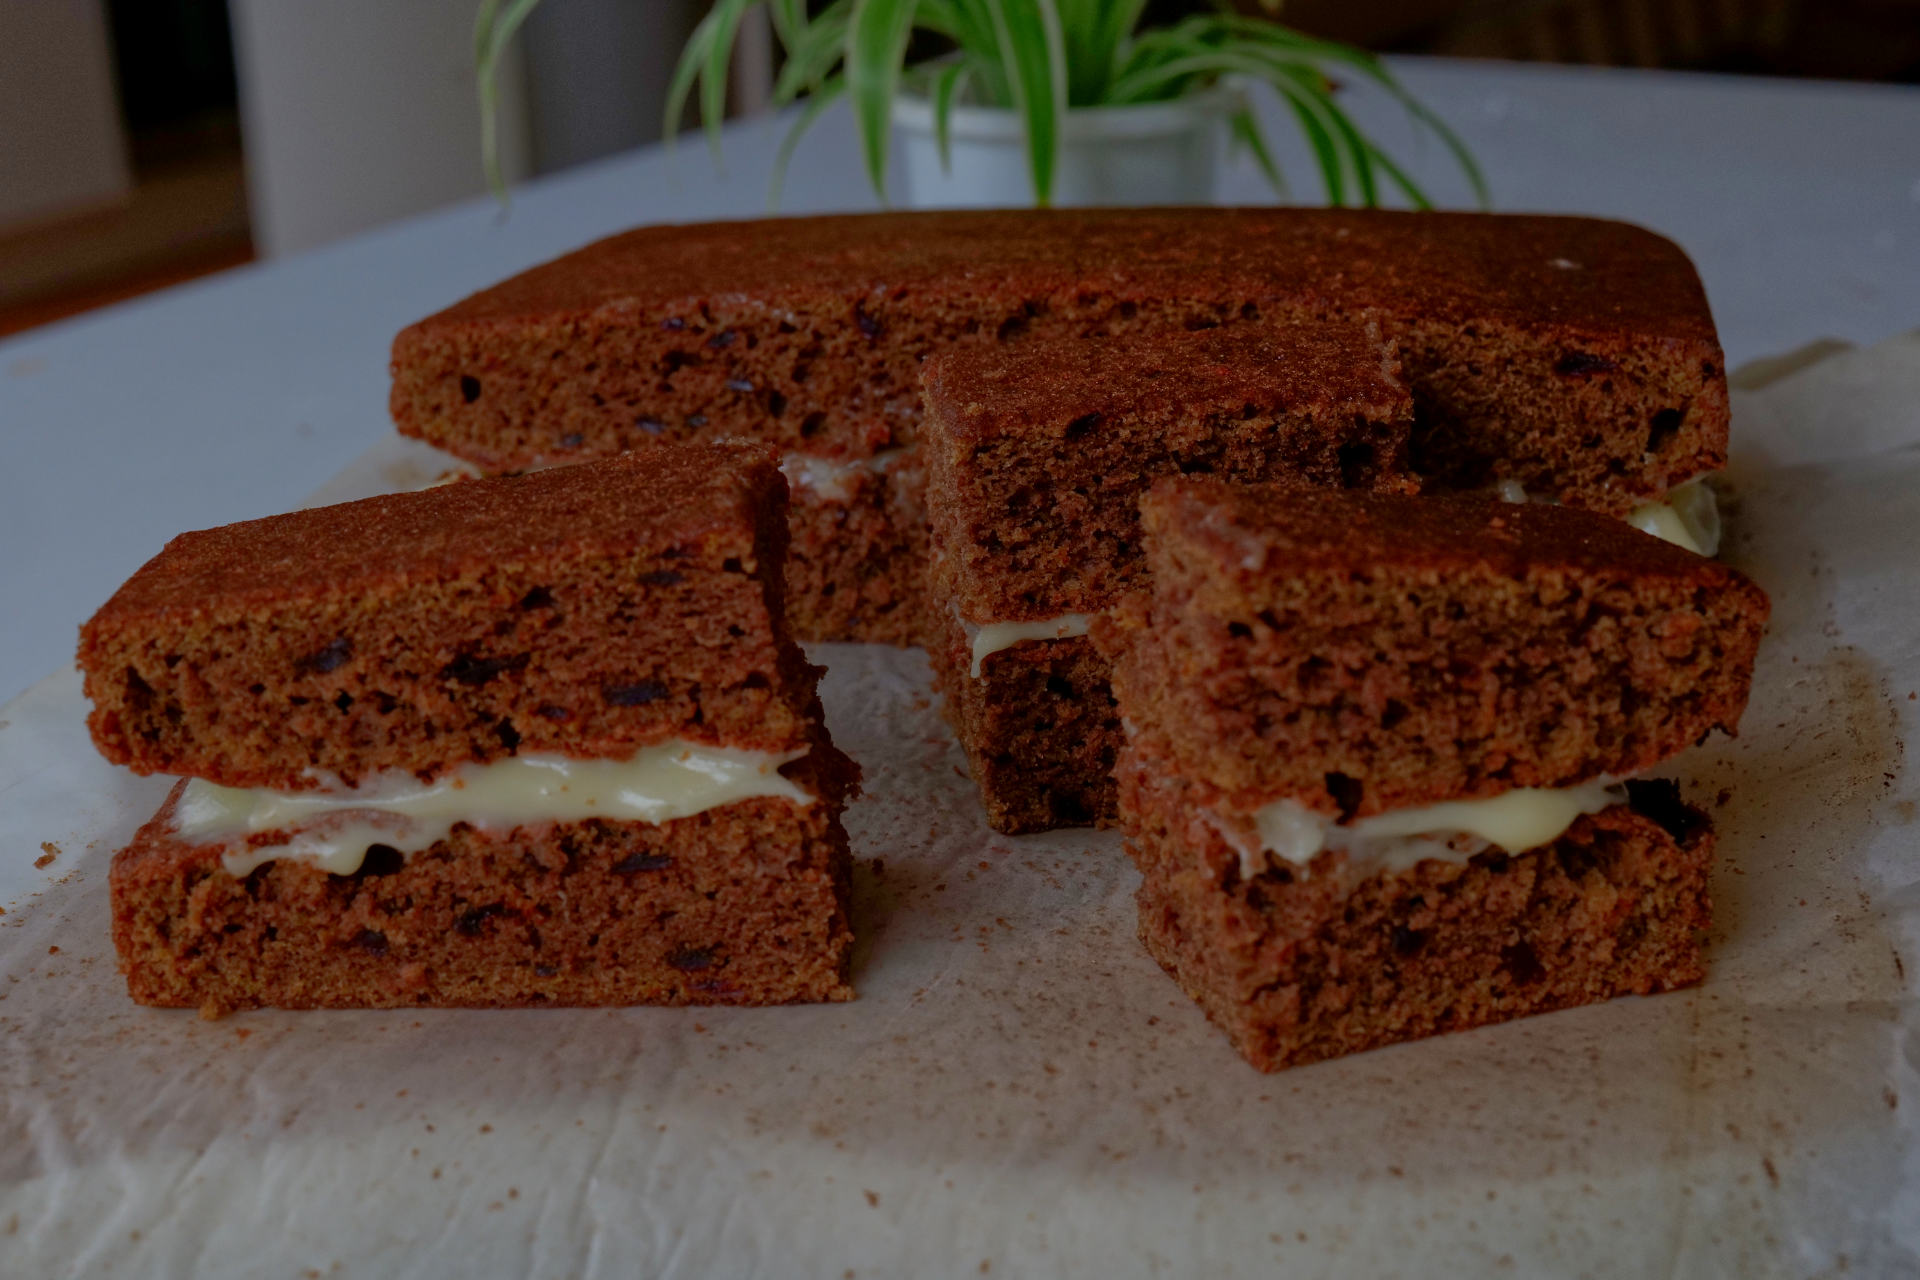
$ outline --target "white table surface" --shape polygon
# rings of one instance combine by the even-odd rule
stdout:
[[[287,510],[391,429],[386,412],[388,342],[400,327],[484,285],[599,236],[638,223],[756,215],[765,208],[765,172],[779,133],[776,121],[730,128],[723,176],[694,145],[669,158],[657,146],[521,189],[508,215],[482,199],[296,257],[241,269],[0,342],[0,419],[6,445],[0,496],[0,702],[71,660],[77,626],[175,532]],[[1705,280],[1731,366],[1828,336],[1864,344],[1920,325],[1920,89],[1404,59],[1394,64],[1409,87],[1455,125],[1486,166],[1497,210],[1577,212],[1631,219],[1674,237],[1694,258]],[[783,207],[788,212],[872,208],[846,116],[834,113],[798,151]],[[1465,190],[1430,144],[1415,166],[1445,203],[1462,203]],[[1310,168],[1275,113],[1269,116],[1302,199],[1316,194]],[[1226,199],[1254,203],[1272,198],[1245,166],[1229,175]],[[1360,114],[1404,150],[1398,113],[1362,102]]]

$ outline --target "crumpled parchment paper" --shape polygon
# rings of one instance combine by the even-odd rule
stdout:
[[[848,815],[856,854],[856,1003],[766,1010],[250,1013],[213,1023],[128,1002],[108,943],[107,863],[167,788],[107,767],[88,745],[77,675],[53,674],[0,713],[0,1275],[385,1276],[1413,1275],[1781,1276],[1913,1274],[1920,1266],[1920,1056],[1912,968],[1920,966],[1920,797],[1905,758],[1920,706],[1920,337],[1828,357],[1737,393],[1728,557],[1761,579],[1776,607],[1741,738],[1698,747],[1673,766],[1722,832],[1710,980],[1696,991],[1587,1008],[1261,1077],[1241,1062],[1135,942],[1130,869],[1112,833],[1000,837],[983,825],[918,653],[847,646],[820,649],[832,733],[866,767],[867,795]],[[334,499],[430,479],[445,463],[396,441],[328,487]]]

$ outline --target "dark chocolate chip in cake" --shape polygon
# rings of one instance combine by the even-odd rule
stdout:
[[[703,971],[712,967],[715,963],[715,956],[712,948],[688,948],[684,947],[675,950],[667,956],[666,963],[673,968],[685,972]]]
[[[323,674],[336,670],[351,659],[353,651],[351,640],[343,636],[334,640],[327,645],[304,658],[297,664],[302,670]]]
[[[450,679],[465,685],[477,687],[486,684],[504,672],[521,670],[529,664],[529,654],[523,653],[494,657],[481,657],[473,655],[460,655],[442,669],[440,673],[442,679]]]
[[[668,696],[669,690],[666,685],[652,681],[639,681],[628,684],[603,686],[602,693],[605,700],[615,706],[632,707],[645,705]]]

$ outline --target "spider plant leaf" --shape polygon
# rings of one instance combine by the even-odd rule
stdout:
[[[934,82],[932,96],[932,107],[936,142],[943,172],[951,173],[951,112],[972,70],[966,62],[956,62],[941,69]]]
[[[475,45],[478,101],[481,119],[481,144],[484,172],[489,186],[501,202],[507,201],[507,191],[500,163],[498,140],[498,66],[512,38],[541,0],[484,0],[476,16]]]
[[[1124,45],[1139,20],[1147,0],[1056,0],[1063,32],[1068,72],[1068,101],[1070,106],[1102,105],[1106,100],[1106,88],[1118,69]]]
[[[1346,203],[1344,174],[1339,151],[1331,134],[1321,122],[1313,107],[1290,86],[1275,84],[1275,88],[1296,119],[1314,154],[1323,179],[1329,205],[1340,206]]]
[[[721,161],[721,140],[730,68],[736,35],[744,13],[756,0],[717,0],[709,16],[716,23],[700,79],[703,127],[716,167]]]
[[[776,79],[772,95],[774,106],[785,106],[800,96],[817,88],[840,61],[843,53],[853,0],[837,0],[813,19],[788,48],[786,59]]]
[[[1037,205],[1050,205],[1062,120],[1067,109],[1064,39],[1055,0],[986,0],[1016,109],[1025,121],[1029,164]]]
[[[787,131],[777,151],[772,168],[768,202],[769,211],[777,209],[792,156],[799,141],[820,115],[844,94],[846,87],[843,77],[837,75],[827,78],[809,92],[806,104]]]
[[[1433,209],[1433,204],[1422,189],[1383,151],[1369,141],[1367,144],[1375,161],[1392,184],[1400,190],[1414,208],[1422,210]]]
[[[885,200],[885,180],[890,140],[892,102],[900,80],[901,68],[915,15],[915,0],[855,0],[847,35],[844,69],[847,91],[853,107],[868,176],[877,194]]]
[[[1368,52],[1337,43],[1313,39],[1260,19],[1236,15],[1223,15],[1220,20],[1231,31],[1253,41],[1285,49],[1307,59],[1339,63],[1351,67],[1392,96],[1409,115],[1417,127],[1424,127],[1439,139],[1466,176],[1480,206],[1487,207],[1492,201],[1484,174],[1464,142],[1445,121],[1406,90],[1379,59]]]
[[[953,4],[948,0],[918,0],[913,26],[957,40],[957,33],[962,23]]]
[[[669,152],[675,149],[686,102],[705,63],[709,47],[715,40],[717,10],[708,13],[696,26],[681,54],[670,82],[663,117],[663,136]]]
[[[1236,143],[1246,149],[1278,196],[1285,200],[1290,193],[1282,171],[1271,153],[1257,119],[1250,108],[1244,107],[1234,113],[1230,122],[1232,136]]]
[[[1373,173],[1373,149],[1343,110],[1329,98],[1323,97],[1318,100],[1322,116],[1332,127],[1336,141],[1343,146],[1358,187],[1361,205],[1372,207],[1378,205],[1378,185]]]
[[[798,37],[803,34],[808,24],[805,0],[768,0],[767,7],[774,30],[784,49],[790,50]]]

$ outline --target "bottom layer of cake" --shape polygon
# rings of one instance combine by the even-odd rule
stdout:
[[[826,464],[788,469],[792,481],[791,538],[786,573],[788,618],[795,637],[805,642],[855,642],[911,646],[923,643],[926,588],[926,522],[920,506],[923,483],[910,457],[883,468],[846,465],[821,473]]]
[[[1670,784],[1636,784],[1633,802],[1580,818],[1559,840],[1520,855],[1484,852],[1465,862],[1428,860],[1401,874],[1371,874],[1345,865],[1345,854],[1323,853],[1304,876],[1282,869],[1243,879],[1240,856],[1198,812],[1181,804],[1179,784],[1144,777],[1124,763],[1119,784],[1129,851],[1144,875],[1138,898],[1140,935],[1148,950],[1255,1067],[1268,1072],[1418,1038],[1612,998],[1688,986],[1704,977],[1699,936],[1709,923],[1708,875],[1714,839],[1706,816],[1680,803]]]
[[[115,858],[111,876],[114,939],[132,997],[141,1004],[199,1008],[205,1017],[245,1008],[699,1004],[767,1004],[850,999],[849,854],[836,798],[801,807],[782,799],[753,799],[661,824],[585,821],[489,835],[466,825],[411,858],[377,846],[356,875],[334,876],[293,858],[268,863],[241,879],[222,869],[220,846],[185,844],[172,834],[177,788],[164,807]]]
[[[1113,768],[1124,734],[1109,682],[1110,666],[1086,636],[1024,642],[984,655],[974,676],[972,644],[958,620],[946,613],[929,650],[946,716],[964,750],[991,827],[1006,834],[1023,834],[1064,827],[1111,825],[1117,817]]]

